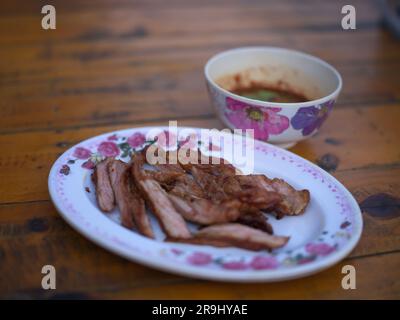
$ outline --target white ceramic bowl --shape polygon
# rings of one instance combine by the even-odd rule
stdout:
[[[267,141],[285,148],[291,147],[297,142],[305,139],[315,134],[329,115],[342,87],[342,80],[340,75],[332,66],[320,59],[307,54],[292,50],[273,47],[244,47],[230,50],[220,53],[209,59],[204,69],[208,91],[212,102],[220,119],[231,129],[254,129],[254,135],[256,139]],[[303,94],[313,100],[305,102],[293,103],[281,103],[267,102],[246,98],[233,93],[228,90],[238,81],[242,83],[261,82],[267,86],[271,86],[290,89]]]

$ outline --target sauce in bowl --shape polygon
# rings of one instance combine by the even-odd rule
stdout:
[[[253,86],[245,88],[235,88],[232,90],[230,90],[232,93],[251,99],[268,102],[289,103],[296,103],[309,101],[309,99],[304,95],[300,93],[297,93],[291,90],[287,89],[276,88],[267,86]]]

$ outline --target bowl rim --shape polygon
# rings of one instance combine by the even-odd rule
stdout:
[[[240,47],[226,50],[218,53],[209,58],[204,67],[204,72],[206,80],[217,89],[234,99],[253,105],[256,103],[260,106],[269,107],[301,107],[318,105],[336,98],[339,94],[342,88],[342,78],[339,72],[331,65],[325,61],[313,55],[296,50],[279,47],[269,46],[247,46],[245,47]],[[306,58],[326,67],[328,69],[335,75],[338,81],[338,84],[333,92],[320,98],[303,102],[293,103],[284,103],[270,102],[247,98],[233,93],[219,86],[209,75],[210,65],[218,59],[236,52],[240,52],[241,51],[285,51]]]

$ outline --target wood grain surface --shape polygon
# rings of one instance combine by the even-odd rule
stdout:
[[[352,0],[357,12],[357,30],[344,31],[341,27],[341,8],[347,1],[287,0],[281,1],[243,0],[195,1],[179,0],[51,1],[57,11],[57,30],[41,29],[41,8],[47,1],[18,1],[4,0],[0,7],[0,298],[100,298],[133,299],[169,298],[302,299],[400,298],[400,42],[382,26],[379,6],[372,0]],[[209,57],[223,50],[247,45],[265,45],[286,47],[314,54],[334,65],[343,76],[344,88],[334,111],[317,135],[295,146],[291,150],[328,170],[350,190],[362,208],[365,227],[361,241],[349,257],[335,266],[318,274],[301,279],[271,284],[234,284],[195,280],[161,272],[127,261],[98,247],[71,229],[59,216],[49,199],[47,177],[52,164],[64,150],[82,140],[101,133],[129,127],[168,124],[168,120],[178,120],[178,124],[211,128],[223,128],[210,105],[204,83],[203,67]],[[41,290],[41,267],[51,263],[57,268],[57,291]],[[341,286],[341,267],[346,264],[355,265],[357,272],[357,290],[343,290]]]

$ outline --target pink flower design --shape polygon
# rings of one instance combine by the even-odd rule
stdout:
[[[277,114],[282,108],[262,107],[262,108],[235,100],[227,96],[226,101],[227,107],[230,111],[225,113],[226,116],[234,126],[240,129],[254,129],[254,138],[265,141],[269,139],[269,135],[276,135],[285,131],[289,126],[289,119],[285,116]]]
[[[77,147],[74,151],[73,156],[79,159],[83,159],[81,160],[88,159],[91,155],[91,151],[85,148],[79,147]]]
[[[245,263],[241,261],[231,261],[233,262],[228,262],[222,263],[222,267],[225,269],[234,270],[243,270],[248,268],[248,265]]]
[[[195,265],[204,265],[208,264],[212,261],[212,257],[208,254],[200,252],[195,252],[187,258],[187,260],[190,264]]]
[[[146,140],[144,135],[142,133],[138,132],[135,133],[129,137],[127,141],[129,145],[133,148],[139,147],[143,145],[144,144]]]
[[[325,243],[314,244],[310,243],[306,245],[306,251],[311,254],[319,255],[324,256],[329,254],[336,250],[335,249],[335,248]]]
[[[260,270],[269,269],[274,269],[278,267],[278,262],[274,257],[264,256],[260,256],[255,256],[252,260],[250,264],[250,266],[254,269]]]
[[[93,169],[95,167],[95,163],[91,160],[87,160],[89,161],[84,162],[82,165],[83,168],[88,169]]]
[[[112,135],[107,138],[107,140],[112,141],[117,141],[118,139],[117,135],[115,134]]]
[[[120,151],[118,147],[114,142],[110,142],[106,141],[101,143],[98,148],[98,152],[103,156],[108,157],[114,157],[119,155]]]

